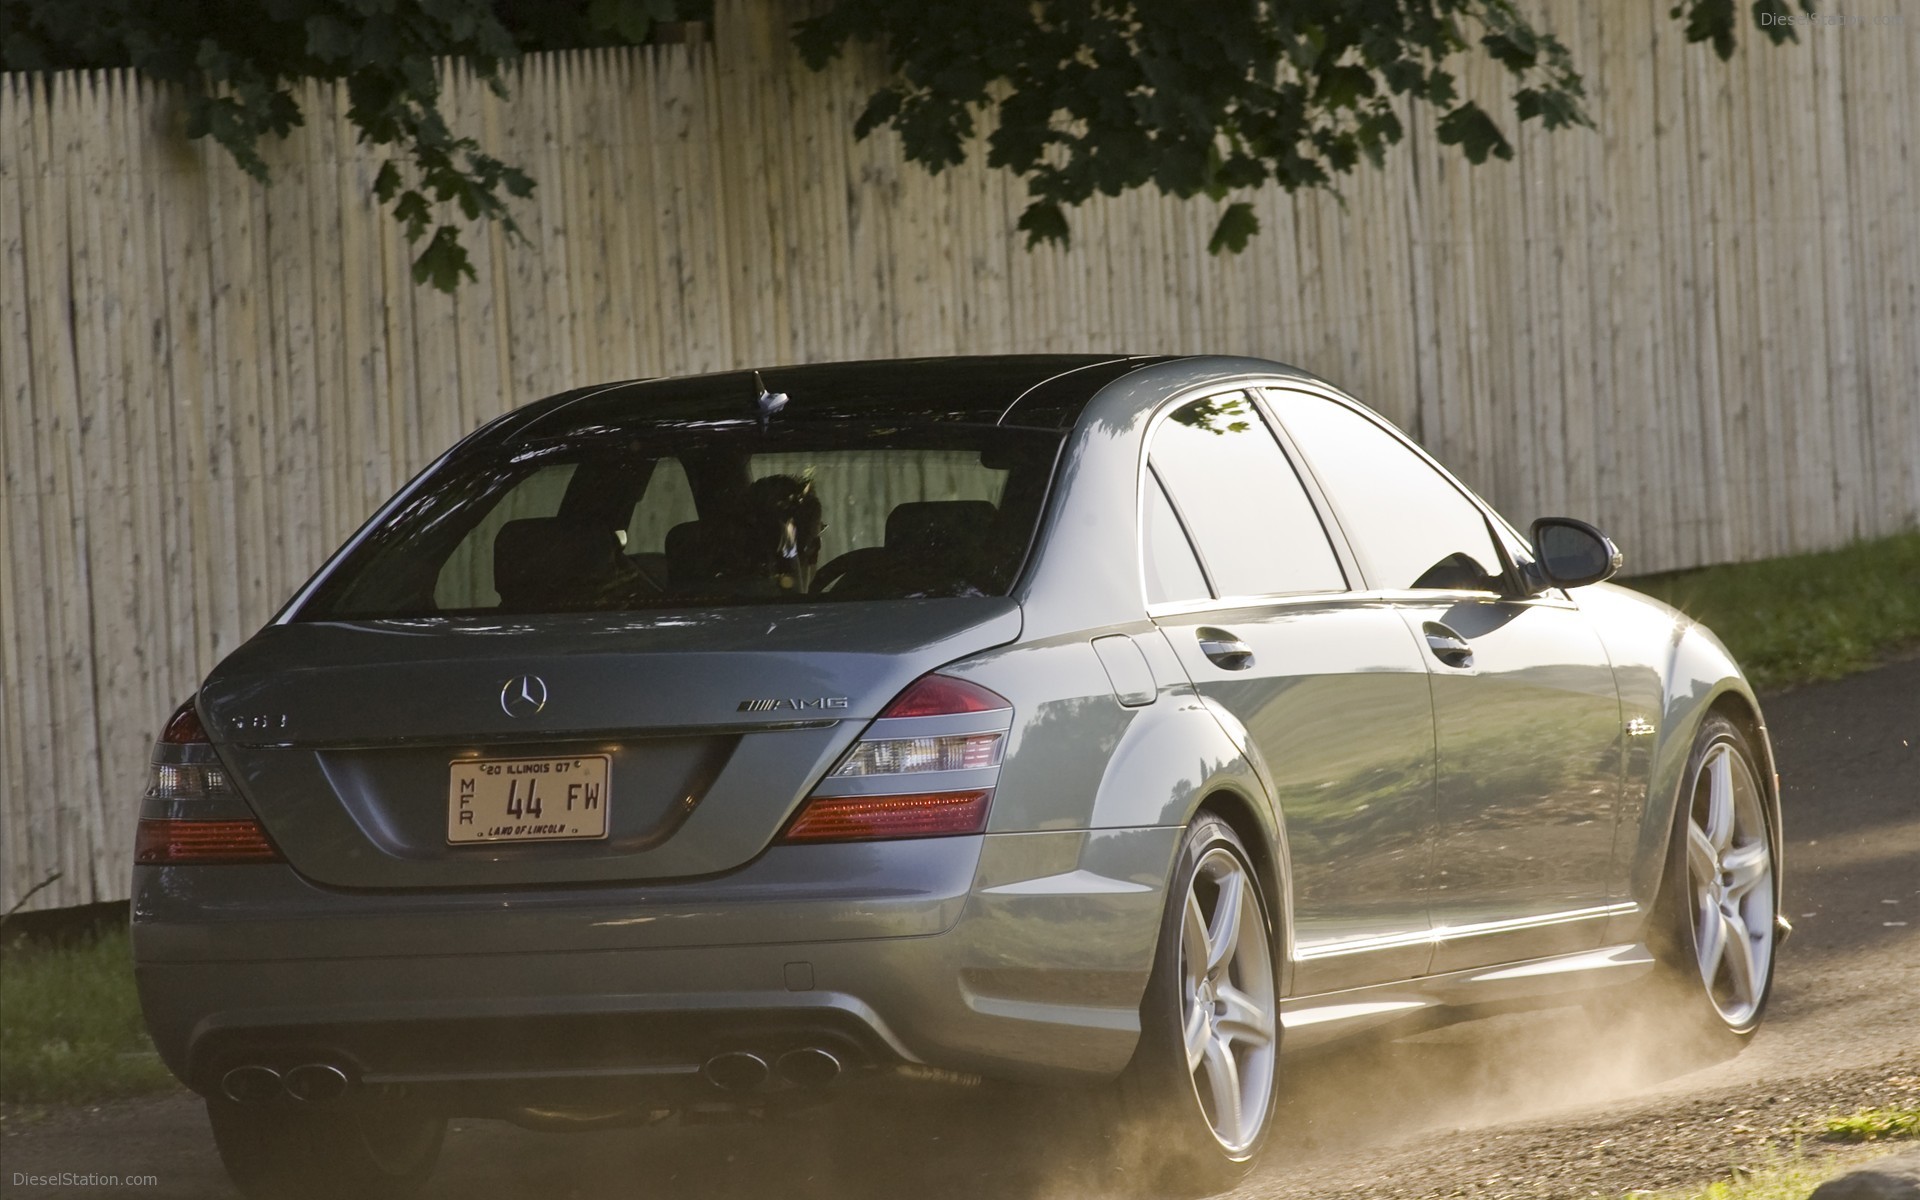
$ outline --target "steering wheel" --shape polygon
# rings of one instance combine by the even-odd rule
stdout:
[[[877,547],[864,547],[854,549],[835,557],[816,570],[809,588],[809,594],[824,594],[841,584],[850,575],[855,573],[865,564],[877,564],[885,554],[884,549]]]

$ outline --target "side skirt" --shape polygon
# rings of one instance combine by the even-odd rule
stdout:
[[[1626,983],[1651,972],[1656,962],[1645,943],[1630,943],[1571,954],[1412,979],[1399,982],[1287,999],[1280,1006],[1285,1048],[1289,1053],[1402,1022],[1433,1025],[1483,1015],[1488,1009],[1564,994],[1576,994]]]

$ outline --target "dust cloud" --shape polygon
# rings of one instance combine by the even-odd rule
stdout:
[[[731,1200],[763,1196],[814,1200],[1097,1200],[1178,1194],[1155,1176],[1159,1133],[1119,1123],[1102,1094],[925,1085],[861,1096],[763,1121],[731,1120],[575,1135],[538,1135],[487,1122],[458,1122],[429,1194],[501,1200],[648,1196],[650,1200]],[[1348,1042],[1286,1061],[1272,1142],[1260,1173],[1236,1194],[1259,1195],[1315,1160],[1348,1160],[1427,1131],[1471,1128],[1600,1105],[1652,1090],[1728,1056],[1725,1040],[1688,1037],[1678,1002],[1643,990],[1632,998],[1575,1008],[1498,1015],[1409,1035]],[[509,1155],[487,1155],[495,1169],[468,1175],[459,1146],[476,1139],[513,1142]]]

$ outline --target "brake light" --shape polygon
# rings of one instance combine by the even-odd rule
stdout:
[[[179,706],[165,726],[159,739],[160,743],[172,745],[210,744],[210,740],[199,718],[191,697]]]
[[[199,819],[143,818],[139,823],[136,841],[135,863],[147,865],[198,864],[280,861],[280,856],[258,821],[253,819]]]
[[[1011,709],[1009,701],[988,689],[958,678],[930,673],[916,681],[892,701],[880,715],[880,719],[907,718],[950,715]]]
[[[173,713],[153,746],[148,783],[136,836],[135,863],[145,865],[281,861],[281,856],[256,818],[244,814],[247,809],[219,758],[190,698]]]
[[[972,834],[984,831],[1012,717],[1012,704],[979,684],[933,673],[914,682],[884,709],[835,768],[813,791],[779,840],[786,843],[870,840]]]
[[[937,836],[977,833],[983,831],[993,789],[971,791],[872,796],[813,797],[786,832],[786,842],[842,841]]]

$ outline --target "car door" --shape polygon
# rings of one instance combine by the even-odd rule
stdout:
[[[1433,722],[1422,651],[1395,611],[1354,596],[1344,564],[1303,484],[1250,396],[1236,391],[1194,400],[1162,415],[1151,427],[1142,484],[1141,533],[1148,607],[1199,693],[1244,728],[1275,789],[1291,856],[1290,901],[1295,944],[1294,993],[1305,994],[1416,976],[1426,971],[1431,950],[1427,895],[1431,846],[1436,829]]]
[[[1421,644],[1432,685],[1438,756],[1439,836],[1431,895],[1436,934],[1435,973],[1595,947],[1605,927],[1615,811],[1622,787],[1622,714],[1610,662],[1590,622],[1562,591],[1518,595],[1486,511],[1428,458],[1369,414],[1329,396],[1283,389],[1267,397],[1336,514],[1374,597],[1392,605]]]

